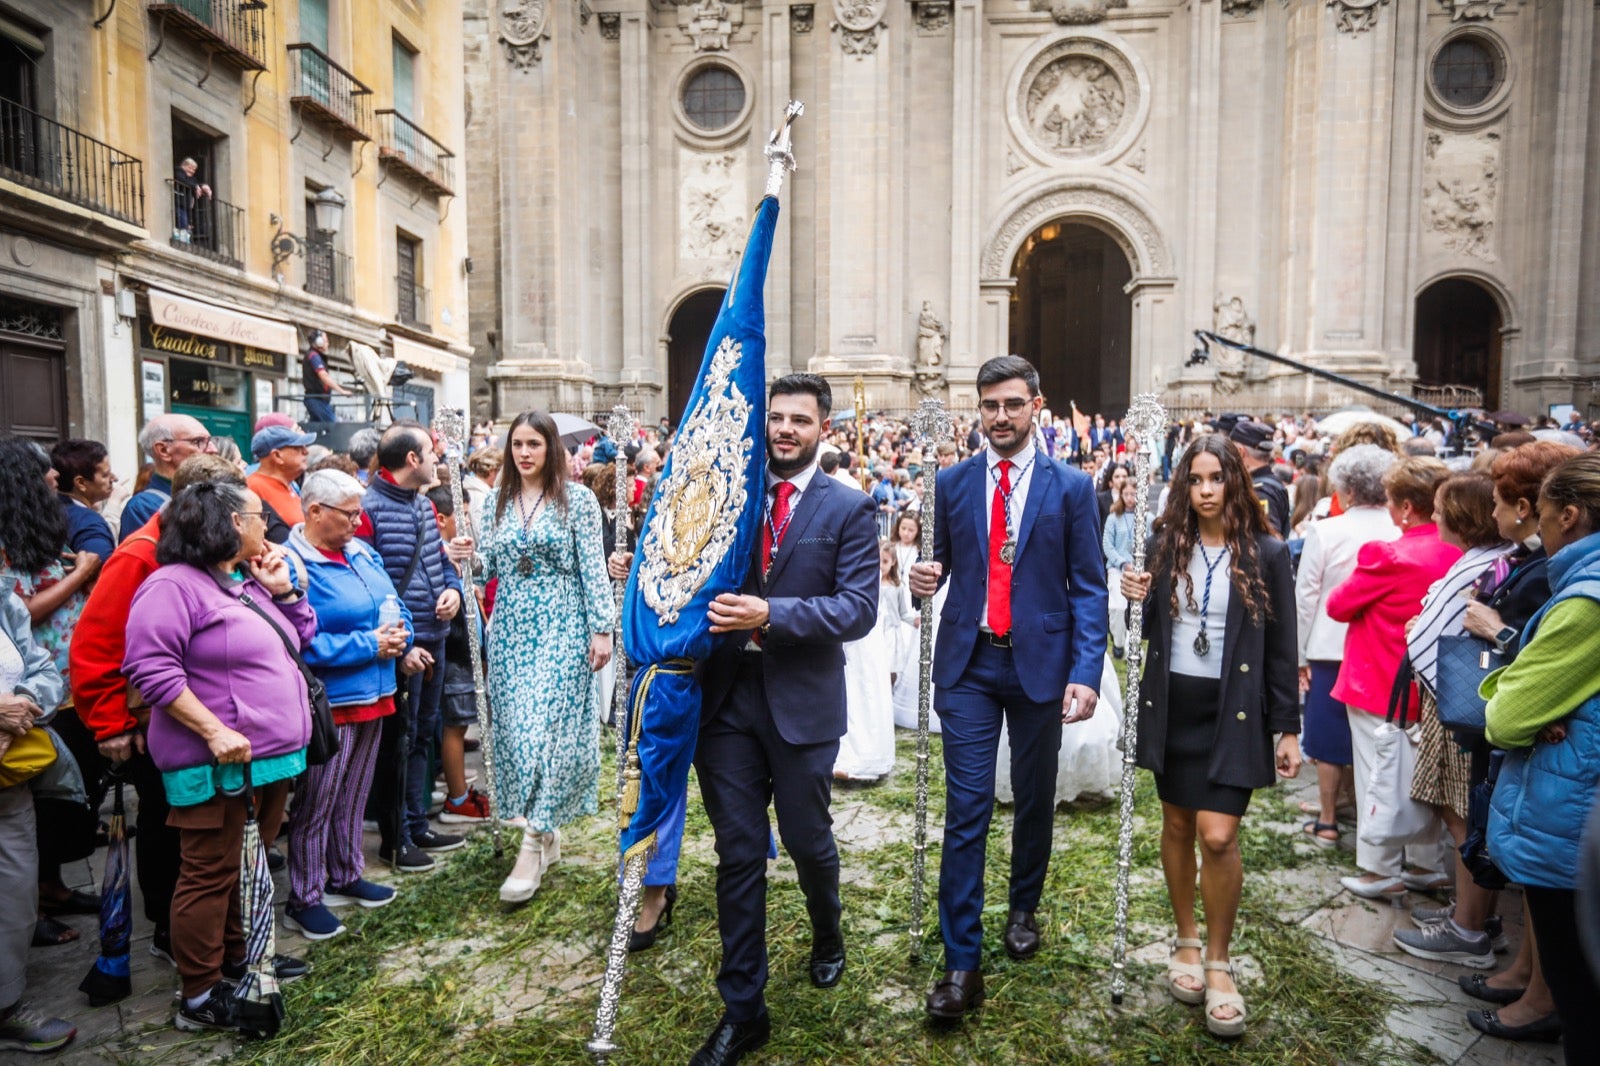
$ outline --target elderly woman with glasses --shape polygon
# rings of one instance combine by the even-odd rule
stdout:
[[[282,823],[290,781],[304,771],[312,721],[305,684],[292,651],[309,646],[318,628],[312,606],[293,580],[289,558],[266,540],[261,500],[249,489],[224,482],[201,482],[181,490],[162,513],[156,570],[133,597],[122,671],[152,706],[147,742],[172,809],[168,823],[180,831],[181,863],[171,911],[171,942],[183,989],[175,1024],[186,1031],[236,1028],[235,1002],[228,981],[242,979],[246,946],[239,918],[238,887],[246,801],[243,791],[248,769],[261,835],[269,847]]]
[[[351,475],[328,468],[308,475],[300,494],[305,520],[291,532],[288,548],[303,562],[308,577],[307,594],[318,620],[318,632],[306,650],[305,660],[327,688],[339,737],[339,750],[327,764],[311,767],[295,796],[289,848],[290,900],[284,916],[287,925],[313,940],[329,939],[346,929],[329,907],[380,907],[394,900],[395,890],[363,879],[362,812],[374,773],[382,719],[395,712],[396,662],[409,674],[423,668],[421,654],[411,650],[410,613],[400,599],[375,549],[353,536],[361,519],[363,486]],[[386,602],[393,617],[383,617]]]

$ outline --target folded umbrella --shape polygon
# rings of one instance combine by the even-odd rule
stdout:
[[[241,853],[240,896],[240,918],[246,941],[245,975],[236,988],[238,1029],[244,1035],[263,1039],[276,1036],[286,1015],[273,963],[275,948],[275,918],[273,908],[273,881],[256,816],[250,764],[244,763],[243,789],[247,810]]]
[[[107,854],[100,898],[100,952],[78,988],[88,996],[90,1006],[97,1007],[118,1001],[131,995],[129,942],[131,925],[131,891],[129,877],[129,850],[124,802],[124,782],[119,768],[114,767],[109,773],[114,785],[114,807],[107,834]]]

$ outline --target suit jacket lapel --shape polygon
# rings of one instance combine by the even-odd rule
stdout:
[[[819,468],[814,471],[809,484],[803,493],[785,532],[781,544],[775,545],[771,570],[766,577],[767,586],[775,583],[794,551],[795,546],[806,533],[816,514],[823,496],[832,489],[832,479],[822,474]]]
[[[987,573],[988,533],[987,517],[992,505],[990,497],[990,480],[987,462],[987,452],[981,452],[971,461],[972,471],[968,479],[970,489],[976,498],[976,505],[971,509],[976,521],[976,544],[984,559],[984,572]]]
[[[1054,477],[1053,464],[1040,453],[1036,451],[1036,457],[1031,475],[1023,513],[1017,535],[1016,557],[1020,558],[1033,525],[1045,498],[1050,494]]]

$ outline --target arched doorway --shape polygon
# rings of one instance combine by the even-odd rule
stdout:
[[[667,383],[668,387],[668,417],[674,425],[681,419],[695,383],[708,340],[723,301],[726,289],[715,288],[696,291],[681,301],[672,315],[667,329],[668,343]]]
[[[1413,352],[1420,386],[1465,386],[1479,390],[1484,408],[1492,410],[1500,408],[1501,348],[1503,319],[1500,307],[1493,294],[1474,280],[1459,277],[1443,279],[1425,288],[1417,298]]]
[[[1094,225],[1052,220],[1030,233],[1015,257],[1012,274],[1016,279],[1010,315],[1010,352],[1023,356],[1039,368],[1045,402],[1058,416],[1067,417],[1072,402],[1087,416],[1099,412],[1120,419],[1130,398],[1132,304],[1124,289],[1133,273],[1126,254],[1114,239]]]

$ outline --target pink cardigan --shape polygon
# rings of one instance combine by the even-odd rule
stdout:
[[[1406,648],[1404,624],[1420,612],[1422,599],[1432,584],[1443,576],[1463,552],[1440,541],[1436,524],[1428,523],[1407,528],[1398,540],[1369,542],[1359,549],[1353,574],[1330,594],[1325,609],[1334,621],[1349,623],[1340,670],[1331,695],[1343,703],[1376,715],[1386,714],[1393,683]]]

